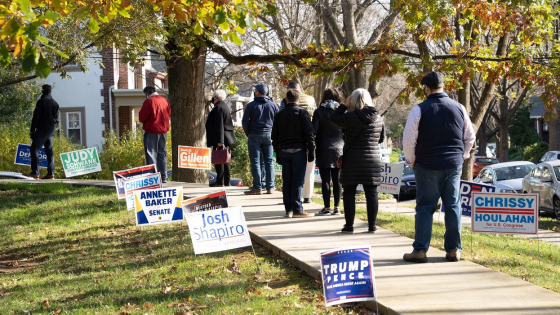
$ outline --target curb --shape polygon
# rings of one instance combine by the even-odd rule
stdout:
[[[257,235],[249,230],[250,236],[253,241],[266,248],[272,252],[275,255],[285,260],[286,260],[297,268],[303,271],[308,275],[314,279],[322,282],[321,272],[313,267],[300,260],[289,254],[285,251],[278,247],[272,244],[263,238]],[[368,301],[364,302],[355,302],[363,305],[369,309],[376,312],[376,315],[401,315],[390,308],[385,306],[378,301]]]

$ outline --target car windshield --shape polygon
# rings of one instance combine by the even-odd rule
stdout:
[[[404,165],[403,174],[403,175],[407,175],[414,174],[414,173],[413,169],[409,166],[408,165]]]
[[[560,181],[560,166],[555,166],[554,168],[553,166],[554,173],[556,177],[557,181]]]
[[[477,162],[482,163],[490,163],[494,164],[500,162],[496,159],[492,158],[477,158]]]
[[[496,179],[496,181],[500,181],[507,180],[523,178],[525,176],[533,169],[533,165],[519,165],[515,166],[512,166],[499,168],[495,169]]]

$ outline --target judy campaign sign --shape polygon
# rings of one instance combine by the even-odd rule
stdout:
[[[219,192],[210,194],[189,199],[182,202],[183,210],[186,212],[197,212],[224,208],[228,208],[228,205],[226,191],[221,191]]]
[[[126,195],[124,187],[124,180],[148,174],[156,174],[155,164],[150,164],[152,165],[143,166],[126,170],[116,171],[113,172],[113,175],[117,192],[118,199],[125,199]]]
[[[180,168],[203,169],[211,170],[211,153],[212,149],[210,148],[193,147],[187,146],[178,146],[179,157],[178,166]]]
[[[14,164],[21,165],[25,165],[30,166],[31,162],[30,145],[24,144],[18,144],[15,157]],[[39,166],[44,168],[48,168],[48,164],[46,154],[44,149],[42,146],[39,153]]]
[[[175,222],[184,220],[181,204],[183,196],[183,187],[168,187],[170,188],[165,188],[149,190],[134,191],[134,199],[136,211],[136,220],[137,226],[149,225]]]
[[[495,193],[482,193],[474,192],[472,198],[472,231],[476,232],[518,234],[537,234],[538,230],[538,208],[539,198],[538,194],[517,194]]]
[[[370,246],[361,246],[336,249],[321,252],[321,266],[325,303],[327,307],[338,304],[360,301],[377,300],[375,282]]]
[[[460,202],[462,211],[462,215],[465,216],[471,217],[472,203],[472,193],[477,192],[495,192],[497,187],[493,186],[465,181],[460,180]],[[446,212],[442,203],[441,208],[441,212]]]
[[[195,254],[201,254],[227,250],[252,245],[249,233],[241,206],[231,208],[227,208],[197,212],[186,212],[185,215],[189,228]]]
[[[62,162],[66,177],[72,177],[101,171],[101,167],[97,151],[97,148],[86,148],[88,149],[79,150],[65,153],[61,153],[60,156]]]
[[[396,163],[381,163],[382,168],[381,171],[382,180],[381,183],[377,191],[392,194],[399,194],[400,190],[402,176],[404,168],[404,164]]]
[[[159,172],[154,174],[149,174],[128,179],[124,180],[123,184],[126,196],[127,209],[131,210],[135,209],[134,194],[135,191],[150,189],[156,189],[162,187],[161,182],[161,177]]]

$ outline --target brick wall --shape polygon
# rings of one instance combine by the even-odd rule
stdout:
[[[120,107],[119,108],[119,138],[123,136],[123,134],[130,130],[131,130],[132,126],[131,125],[131,108],[128,106],[122,106]]]
[[[135,78],[135,88],[138,89],[143,89],[144,87],[142,81],[142,66],[139,64],[138,64],[134,66]]]
[[[128,89],[128,65],[119,61],[119,79],[117,85],[118,89]]]

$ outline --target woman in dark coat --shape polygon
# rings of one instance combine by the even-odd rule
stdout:
[[[207,146],[212,147],[215,151],[217,148],[226,149],[237,142],[234,133],[234,128],[231,116],[231,109],[223,100],[226,98],[227,94],[225,90],[216,90],[212,99],[214,106],[208,115],[206,124]],[[230,164],[223,164],[221,165],[215,165],[217,176],[217,178],[215,186],[230,186]]]
[[[378,203],[377,188],[381,183],[381,155],[379,145],[384,139],[384,124],[381,117],[373,106],[372,100],[368,91],[364,89],[357,89],[347,98],[346,103],[339,106],[334,112],[331,118],[333,124],[345,130],[345,142],[343,150],[343,161],[341,170],[340,181],[343,186],[343,197],[346,223],[340,232],[347,233],[353,233],[353,226],[355,215],[355,197],[357,185],[362,184],[366,195],[368,226],[368,232],[373,233],[377,230],[375,225],[378,212]]]
[[[339,180],[339,174],[340,170],[337,166],[337,162],[342,153],[344,142],[342,130],[331,123],[330,119],[335,109],[337,109],[341,101],[340,96],[337,90],[333,88],[329,88],[324,91],[319,108],[314,111],[312,121],[316,138],[316,164],[319,169],[320,175],[322,182],[322,191],[324,203],[324,208],[315,215],[319,216],[340,214],[339,205],[342,189]],[[330,197],[331,195],[330,188],[331,178],[333,183],[334,207],[332,214],[330,210]]]

